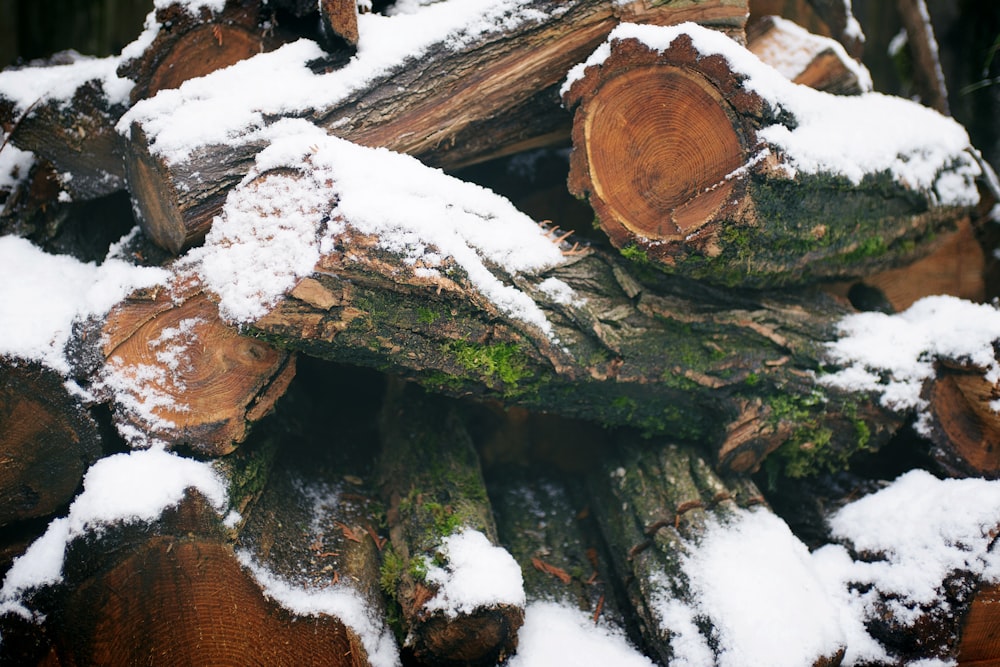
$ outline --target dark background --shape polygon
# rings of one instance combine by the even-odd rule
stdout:
[[[993,165],[1000,165],[1000,82],[976,87],[977,82],[1000,77],[1000,56],[991,57],[1000,37],[1000,0],[927,0],[940,49],[952,114],[969,130],[975,144]],[[152,5],[152,0],[0,0],[0,68],[21,60],[45,57],[57,51],[72,48],[84,54],[101,56],[115,54],[137,36]],[[894,0],[853,0],[854,12],[866,34],[864,61],[874,77],[876,90],[904,96],[911,95],[905,63],[895,62],[886,54],[889,41],[901,30]]]

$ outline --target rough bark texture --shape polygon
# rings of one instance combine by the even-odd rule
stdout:
[[[763,286],[823,278],[861,275],[916,259],[926,251],[922,242],[939,230],[953,225],[968,213],[967,208],[936,205],[936,194],[903,187],[886,175],[869,177],[853,187],[841,176],[799,173],[794,180],[782,175],[780,150],[771,147],[768,159],[755,159],[766,146],[757,131],[778,120],[775,109],[743,86],[743,76],[734,72],[722,56],[701,54],[689,36],[681,35],[659,52],[634,39],[615,40],[604,64],[590,66],[563,96],[568,106],[575,107],[570,190],[588,198],[614,246],[647,257],[670,271],[726,285]]]
[[[437,558],[445,538],[466,528],[481,531],[496,545],[496,528],[478,460],[468,433],[448,404],[424,394],[421,389],[395,382],[389,389],[380,422],[382,445],[379,464],[379,485],[385,506],[392,552],[386,556],[383,584],[399,607],[405,639],[403,646],[419,662],[429,664],[468,664],[491,665],[511,654],[517,647],[517,631],[523,622],[523,609],[507,603],[481,607],[452,615],[423,608],[437,594],[436,586],[425,579],[427,570]]]
[[[1,358],[0,363],[0,528],[16,521],[49,515],[70,501],[77,490],[86,467],[101,455],[101,440],[97,425],[79,399],[68,391],[60,374],[37,363]]]
[[[874,447],[899,426],[902,417],[888,413],[869,397],[841,394],[818,387],[812,374],[823,362],[823,341],[833,340],[835,324],[846,311],[825,295],[809,293],[768,296],[720,290],[644,270],[657,286],[642,286],[631,273],[644,268],[590,249],[540,276],[517,278],[516,285],[534,297],[554,328],[554,337],[499,312],[457,273],[454,279],[418,277],[403,259],[377,249],[377,239],[346,233],[341,240],[352,256],[337,251],[320,259],[313,273],[251,328],[261,335],[314,356],[389,370],[417,380],[429,388],[449,394],[499,398],[506,402],[610,425],[629,425],[651,433],[664,433],[711,448],[721,469],[753,471],[768,453],[787,443],[786,452],[823,469],[860,448]],[[573,304],[556,303],[536,286],[550,276],[566,282],[580,298]]]
[[[409,60],[328,108],[300,112],[338,136],[368,146],[381,146],[417,156],[435,166],[452,168],[569,136],[569,116],[557,103],[556,90],[570,67],[586,57],[620,21],[670,24],[691,20],[726,30],[741,38],[746,9],[745,0],[720,0],[618,5],[602,0],[574,0],[566,4],[537,0],[537,9],[548,18],[523,23],[504,32],[485,35],[457,49],[444,44],[432,46],[422,58]],[[157,242],[174,252],[201,240],[221,206],[227,193],[246,173],[261,145],[233,138],[225,144],[203,146],[182,163],[170,164],[150,150],[149,138],[141,125],[132,127],[126,159],[127,180],[142,226]],[[323,86],[322,77],[317,76],[317,86]]]
[[[181,281],[181,285],[137,291],[109,314],[102,328],[105,363],[98,384],[110,392],[117,426],[125,437],[140,444],[158,441],[171,446],[185,444],[202,453],[215,456],[231,452],[246,436],[249,425],[265,415],[285,390],[294,375],[295,357],[262,341],[242,336],[220,320],[217,307],[196,283]]]

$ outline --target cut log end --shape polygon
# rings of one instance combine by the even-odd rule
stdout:
[[[178,88],[184,81],[205,75],[251,57],[264,49],[260,36],[243,27],[221,23],[199,25],[185,34],[175,42],[151,76],[144,97],[152,97],[160,90]]]
[[[998,395],[998,387],[978,373],[961,370],[946,369],[938,371],[938,377],[929,390],[930,416],[930,436],[936,447],[935,455],[940,464],[950,471],[962,475],[975,475],[993,479],[1000,478],[1000,418],[1000,414],[993,409],[991,405]]]
[[[735,182],[726,178],[747,160],[726,100],[711,83],[699,74],[680,67],[644,67],[627,72],[604,85],[589,102],[584,123],[584,135],[593,194],[609,214],[603,218],[615,244],[623,247],[635,235],[656,241],[681,241],[713,219],[720,208],[732,197]]]
[[[478,609],[475,613],[463,615],[457,620],[441,614],[434,615],[421,624],[415,635],[419,637],[419,643],[413,647],[414,657],[422,663],[441,664],[493,665],[501,662],[514,652],[517,646],[517,631],[523,623],[523,609],[504,605],[503,607]],[[447,656],[447,660],[443,663],[440,656]]]

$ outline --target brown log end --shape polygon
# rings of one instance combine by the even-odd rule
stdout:
[[[241,567],[231,547],[208,537],[186,538],[162,536],[152,538],[106,569],[73,590],[56,620],[57,643],[66,665],[103,664],[153,664],[168,665],[201,664],[340,665],[355,667],[368,664],[359,638],[338,619],[330,616],[301,617],[292,615],[264,596],[260,588]]]
[[[942,466],[956,474],[981,476],[993,479],[1000,478],[1000,415],[989,404],[1000,397],[1000,389],[984,378],[981,371],[939,367],[937,375],[929,390],[930,436],[935,445],[935,457]]]
[[[1000,584],[993,584],[982,587],[974,598],[965,617],[958,649],[958,661],[960,665],[971,667],[983,667],[1000,663]]]
[[[760,101],[751,99],[720,56],[699,57],[688,36],[681,35],[664,52],[653,52],[633,38],[612,42],[612,53],[602,65],[586,69],[584,80],[575,82],[564,98],[567,104],[580,103],[575,112],[569,188],[576,196],[588,196],[602,227],[616,247],[638,246],[670,265],[670,254],[677,246],[698,247],[710,255],[720,221],[733,215],[743,203],[746,186],[733,174],[747,163],[753,132],[740,110],[760,108]]]
[[[87,465],[100,455],[100,439],[97,426],[87,411],[65,388],[63,378],[57,373],[38,364],[20,361],[15,365],[8,360],[0,363],[0,500],[0,527],[14,521],[44,516],[53,512],[71,499],[79,485]]]
[[[265,415],[287,388],[295,372],[294,356],[263,341],[240,335],[220,319],[217,306],[196,284],[175,293],[168,289],[132,296],[112,311],[104,327],[107,383],[116,393],[114,414],[119,425],[129,426],[171,445],[186,444],[203,453],[216,457],[231,452],[247,436],[249,424]],[[148,402],[151,395],[158,397],[157,404],[142,412],[127,407],[134,404]],[[127,380],[124,387],[118,387],[118,378]]]

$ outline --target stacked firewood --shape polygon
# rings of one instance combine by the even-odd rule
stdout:
[[[985,300],[980,232],[991,203],[990,174],[967,139],[953,150],[916,135],[895,162],[859,174],[807,166],[788,138],[798,131],[839,132],[816,109],[884,110],[872,102],[848,3],[705,0],[649,4],[580,0],[484,6],[490,28],[471,19],[388,57],[367,41],[382,24],[360,18],[355,2],[158,2],[142,35],[116,59],[69,59],[0,73],[0,121],[13,172],[0,179],[0,230],[53,252],[151,271],[152,279],[106,308],[76,322],[57,360],[8,351],[0,359],[0,569],[9,572],[0,595],[0,660],[28,664],[392,664],[401,656],[415,664],[495,664],[516,656],[527,604],[560,600],[623,630],[648,657],[664,664],[684,656],[678,637],[701,632],[710,661],[721,655],[719,619],[665,616],[663,600],[693,596],[681,563],[713,525],[772,511],[759,482],[822,475],[910,435],[914,406],[900,410],[878,392],[819,381],[843,318],[860,310],[901,311],[930,293]],[[937,467],[958,476],[998,477],[996,387],[981,360],[940,358],[922,388],[920,428]],[[973,573],[955,570],[941,584],[941,600],[896,623],[887,593],[869,630],[902,661],[983,652],[996,592]],[[548,220],[536,225],[434,167],[468,178],[530,159],[553,163],[560,182],[554,195],[539,172],[510,197]],[[107,471],[118,465],[134,499],[156,483],[139,462],[192,475],[156,510],[99,511]],[[406,226],[435,187],[444,190],[436,221],[455,215],[472,231],[459,243]],[[55,576],[22,574],[52,543],[64,544]],[[916,113],[949,137],[958,125],[911,102],[897,101],[900,114]],[[839,665],[845,646],[818,648],[810,664]],[[415,9],[444,22],[449,2]],[[497,251],[486,236],[514,237]],[[876,557],[847,543],[856,560]]]

